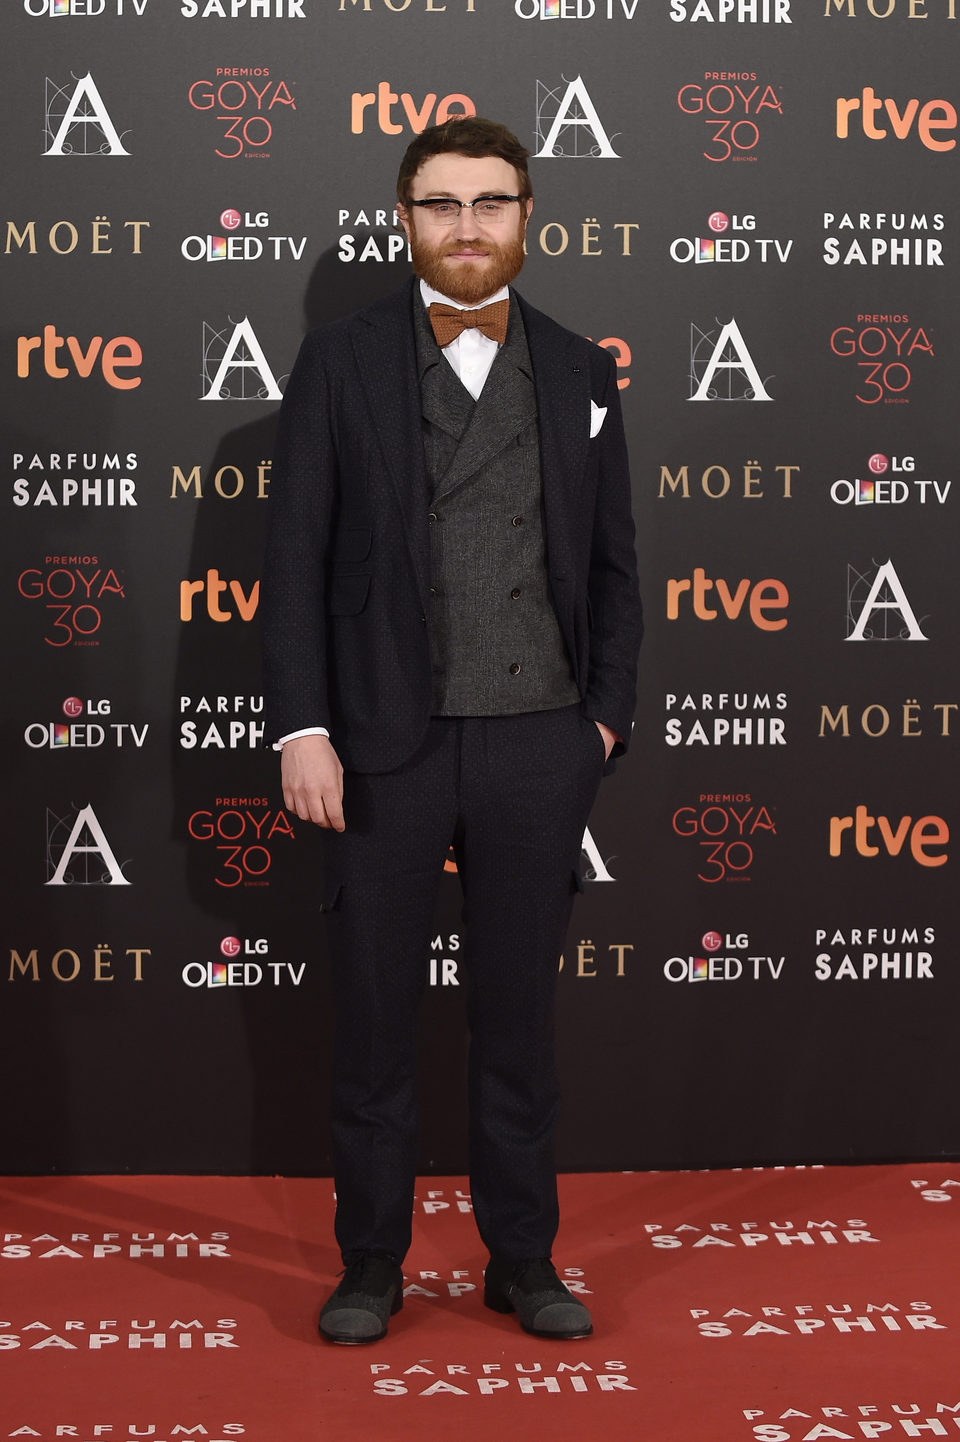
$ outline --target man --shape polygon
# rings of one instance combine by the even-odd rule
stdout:
[[[409,147],[399,170],[397,214],[409,240],[416,277],[390,297],[306,337],[284,397],[271,487],[270,534],[262,586],[268,737],[280,744],[286,806],[323,829],[335,1005],[333,1132],[337,1199],[336,1232],[346,1271],[320,1315],[320,1334],[341,1344],[377,1341],[402,1303],[402,1262],[410,1242],[416,1155],[414,1016],[425,979],[434,899],[451,842],[465,896],[465,963],[468,985],[471,1191],[479,1230],[490,1253],[483,1301],[539,1335],[573,1339],[591,1332],[590,1314],[559,1281],[550,1259],[558,1218],[552,1135],[557,1103],[552,1016],[556,976],[578,874],[582,835],[604,765],[629,740],[641,628],[627,465],[614,363],[608,353],[556,325],[507,288],[522,266],[525,225],[532,206],[526,151],[504,126],[473,117],[425,130]]]

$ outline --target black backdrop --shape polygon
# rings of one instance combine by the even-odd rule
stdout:
[[[328,999],[314,836],[284,819],[276,758],[261,747],[256,591],[275,411],[303,331],[392,289],[408,271],[391,210],[396,163],[414,128],[468,108],[507,121],[530,148],[535,202],[521,287],[530,300],[617,353],[631,453],[648,632],[633,753],[603,788],[585,840],[588,881],[563,958],[558,1016],[566,1087],[559,1156],[563,1168],[671,1167],[957,1155],[960,1108],[955,1080],[957,711],[956,654],[957,19],[953,0],[417,0],[9,0],[4,245],[6,759],[2,1166],[8,1171],[324,1172]],[[423,1167],[462,1169],[464,1040],[457,881],[444,877],[423,1013]]]

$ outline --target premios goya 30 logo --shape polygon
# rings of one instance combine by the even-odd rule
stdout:
[[[113,611],[118,603],[127,597],[121,577],[125,573],[103,565],[97,555],[74,554],[61,556],[47,555],[40,566],[26,567],[19,575],[17,585],[19,595],[47,613],[44,643],[55,648],[99,645],[101,625],[107,608]]]
[[[708,136],[702,155],[713,163],[756,161],[761,131],[773,117],[783,118],[782,104],[775,86],[759,80],[755,71],[706,71],[701,81],[683,84],[677,92],[677,106],[685,115],[702,118]]]
[[[925,368],[936,356],[929,327],[915,325],[906,313],[858,313],[855,325],[838,326],[832,331],[829,342],[831,352],[836,356],[853,360],[859,373],[856,400],[863,404],[909,404],[910,391],[918,364]]]
[[[190,83],[187,93],[188,103],[193,110],[211,117],[217,138],[214,153],[221,158],[233,159],[244,158],[269,159],[277,122],[283,122],[296,111],[295,82],[273,77],[269,66],[226,66],[215,68],[213,80],[202,78]]]
[[[210,864],[215,885],[225,888],[267,886],[277,845],[295,839],[294,827],[286,811],[275,807],[264,797],[218,797],[210,805],[193,810],[187,821],[187,834]]]
[[[774,807],[758,804],[748,792],[700,793],[696,804],[677,807],[670,820],[673,834],[696,846],[698,858],[697,879],[709,884],[750,880],[752,875],[758,849],[766,850],[777,835]]]

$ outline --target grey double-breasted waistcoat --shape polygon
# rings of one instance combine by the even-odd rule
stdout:
[[[551,598],[546,565],[536,399],[530,358],[518,306],[511,305],[507,334],[476,403],[437,347],[425,309],[417,296],[414,307],[427,482],[431,573],[428,623],[433,673],[433,713],[440,715],[502,715],[543,710],[575,703],[579,697]]]

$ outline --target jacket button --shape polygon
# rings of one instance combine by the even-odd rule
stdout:
[[[521,670],[521,664],[516,662],[510,665],[509,669],[511,674],[515,676],[519,674]]]
[[[512,519],[512,525],[517,528],[523,524],[523,517],[519,515],[515,515]]]
[[[428,520],[431,524],[436,522],[438,518],[436,513],[430,512],[428,515]]]
[[[516,587],[511,590],[511,598],[515,600],[519,598],[521,594],[520,588]]]

